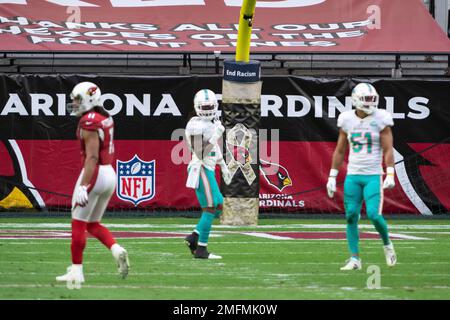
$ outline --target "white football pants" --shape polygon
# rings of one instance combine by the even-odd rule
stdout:
[[[86,206],[82,207],[79,205],[75,205],[75,196],[72,197],[72,218],[78,220],[89,222],[98,222],[101,220],[116,186],[116,175],[112,165],[99,165],[97,174],[94,173],[94,176],[91,183],[91,186],[88,191],[88,202]],[[82,176],[84,172],[84,168],[80,174],[75,186],[75,191],[81,183]]]

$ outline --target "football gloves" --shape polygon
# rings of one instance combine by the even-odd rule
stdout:
[[[222,177],[225,183],[225,184],[229,185],[231,183],[232,177],[231,173],[228,168],[225,162],[226,161],[224,161],[220,163],[220,165],[222,173]]]
[[[331,169],[326,187],[329,198],[333,198],[334,194],[336,191],[337,190],[336,185],[336,178],[338,174],[338,170],[336,169]]]
[[[87,189],[88,191],[88,186],[81,185],[77,187],[75,191],[75,198],[76,204],[81,205],[79,206],[84,207],[88,202],[88,194]]]
[[[387,167],[386,170],[386,177],[383,183],[383,189],[390,189],[394,187],[395,185],[395,171],[394,167]]]
[[[214,145],[222,135],[225,130],[225,128],[218,119],[214,121],[215,126],[213,135],[212,136],[208,141],[209,143]]]

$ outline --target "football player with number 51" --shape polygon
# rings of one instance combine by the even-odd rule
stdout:
[[[124,248],[117,244],[109,230],[100,223],[116,185],[116,176],[112,164],[114,160],[114,146],[113,137],[114,123],[112,117],[103,107],[100,100],[101,92],[96,84],[89,82],[81,82],[74,87],[71,93],[72,102],[66,106],[70,114],[80,118],[77,130],[77,137],[80,142],[81,152],[81,163],[83,168],[76,183],[72,201],[72,239],[71,244],[72,264],[65,275],[56,277],[56,281],[66,281],[68,287],[79,289],[84,281],[83,268],[83,252],[86,245],[86,231],[103,243],[111,252],[118,266],[119,273],[124,279],[127,275],[129,268],[128,253]]]
[[[362,202],[365,201],[367,215],[380,235],[384,245],[384,252],[387,266],[395,266],[397,259],[393,245],[389,238],[387,224],[382,215],[383,201],[383,189],[389,189],[395,187],[394,172],[393,139],[391,127],[394,123],[391,114],[386,111],[378,108],[379,96],[375,88],[370,83],[360,83],[352,90],[352,103],[357,109],[343,112],[338,116],[337,125],[340,129],[337,145],[332,158],[332,165],[327,184],[328,195],[331,199],[336,191],[336,179],[339,169],[343,162],[347,146],[350,147],[347,172],[344,184],[344,203],[347,226],[347,238],[351,257],[340,270],[347,270],[362,269],[361,260],[359,256],[359,239],[358,224]],[[382,165],[383,155],[386,168],[386,179],[382,181],[383,170]]]

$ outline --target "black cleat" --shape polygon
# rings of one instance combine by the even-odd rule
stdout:
[[[194,253],[194,258],[203,259],[222,259],[222,257],[220,256],[209,253],[206,247],[207,246],[198,246]]]
[[[194,255],[195,251],[197,248],[198,239],[199,235],[195,232],[192,232],[191,234],[185,237],[185,243],[189,248],[192,254]]]

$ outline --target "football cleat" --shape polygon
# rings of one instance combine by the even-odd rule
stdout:
[[[129,272],[130,266],[128,255],[127,251],[123,248],[122,247],[118,247],[118,249],[113,250],[113,256],[116,261],[118,268],[119,275],[124,279],[126,278]]]
[[[362,268],[362,264],[360,259],[351,258],[347,260],[346,261],[346,265],[340,268],[340,270],[361,270]]]
[[[81,284],[85,282],[82,267],[82,265],[72,265],[67,268],[67,273],[61,276],[57,276],[56,279],[58,281],[67,283],[67,288],[70,289],[81,289]]]
[[[189,248],[192,254],[194,255],[195,251],[197,248],[198,239],[199,235],[195,232],[192,232],[191,234],[185,237],[185,243]]]
[[[222,259],[222,257],[221,256],[209,253],[206,247],[207,246],[198,246],[194,253],[194,258],[203,259]]]
[[[397,258],[392,242],[388,245],[383,246],[385,256],[387,265],[391,267],[394,266],[397,262]]]

